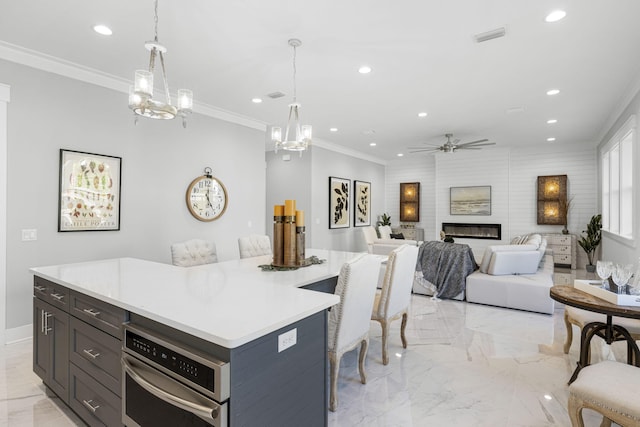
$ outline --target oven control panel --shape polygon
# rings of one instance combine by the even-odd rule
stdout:
[[[216,376],[226,376],[228,381],[229,364],[212,359],[205,359],[192,350],[182,347],[178,344],[168,342],[163,338],[152,335],[146,331],[126,326],[125,331],[125,340],[124,345],[127,352],[136,355],[155,366],[168,373],[175,378],[191,386],[195,386],[223,401],[225,393],[217,388],[225,389],[224,385],[217,385],[226,380],[222,378]]]

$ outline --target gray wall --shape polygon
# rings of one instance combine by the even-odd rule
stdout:
[[[133,115],[126,105],[126,94],[12,63],[0,60],[0,82],[11,86],[11,101],[8,105],[8,156],[6,310],[6,329],[22,327],[31,323],[32,289],[30,267],[115,257],[134,257],[170,263],[170,244],[197,237],[216,241],[220,260],[238,258],[237,237],[249,233],[263,234],[265,230],[265,179],[264,132],[196,114],[191,117],[187,129],[183,129],[179,121],[157,121],[141,118],[134,127]],[[61,148],[122,157],[121,231],[57,233],[59,154]],[[206,223],[195,220],[186,209],[185,192],[192,179],[202,174],[205,166],[211,167],[214,175],[224,183],[229,194],[227,212],[217,221]],[[21,242],[21,229],[37,229],[37,241]]]

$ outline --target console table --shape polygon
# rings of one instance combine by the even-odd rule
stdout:
[[[395,234],[402,233],[405,239],[410,240],[420,241],[424,241],[424,229],[420,228],[406,227],[394,227],[391,231]]]
[[[627,340],[627,363],[640,367],[640,350],[636,342],[625,328],[612,322],[612,316],[640,319],[640,307],[624,306],[617,305],[575,288],[573,286],[557,285],[550,288],[550,297],[555,300],[564,304],[590,311],[606,315],[606,323],[600,322],[592,322],[583,326],[581,334],[580,356],[575,370],[569,381],[569,385],[576,379],[581,369],[589,365],[589,356],[590,342],[593,336],[599,336],[609,344],[615,341]]]
[[[548,248],[553,249],[553,258],[555,266],[568,267],[575,270],[577,265],[576,259],[577,257],[577,236],[572,234],[551,233],[542,235],[547,239]]]

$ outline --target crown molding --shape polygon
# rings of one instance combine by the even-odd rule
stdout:
[[[604,139],[606,136],[612,129],[616,122],[630,105],[633,100],[636,96],[640,96],[640,73],[631,83],[625,91],[625,95],[608,116],[597,137],[596,145],[600,145],[604,143]]]
[[[389,163],[387,161],[367,154],[332,143],[322,139],[314,138],[312,143],[312,147],[315,146],[346,155],[357,158],[380,164],[385,166]]]
[[[5,60],[91,84],[128,94],[131,82],[116,76],[88,67],[16,45],[0,40],[0,58]],[[194,102],[193,112],[265,132],[267,128],[266,123],[226,110],[202,103]]]

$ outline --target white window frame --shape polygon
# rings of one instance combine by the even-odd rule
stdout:
[[[634,114],[627,120],[607,143],[603,145],[600,151],[601,195],[602,230],[614,239],[630,245],[634,245],[638,224],[635,220],[636,205],[635,188],[638,171],[634,161],[637,156],[638,145],[637,140],[636,118]]]

